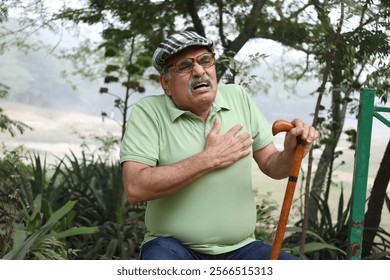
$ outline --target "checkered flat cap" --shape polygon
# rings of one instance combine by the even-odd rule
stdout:
[[[152,60],[153,61],[153,65],[159,73],[163,73],[165,64],[168,58],[180,51],[188,47],[193,46],[203,46],[208,47],[212,52],[214,48],[214,43],[210,40],[206,38],[201,36],[195,32],[189,31],[184,31],[179,33],[174,34],[168,37],[163,41],[161,42],[159,46],[154,53]]]

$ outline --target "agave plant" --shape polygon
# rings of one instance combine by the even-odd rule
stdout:
[[[337,213],[337,218],[332,217],[332,213],[326,198],[316,197],[315,198],[319,211],[321,214],[316,221],[310,223],[304,248],[304,252],[299,252],[299,246],[301,235],[301,225],[302,221],[298,221],[293,228],[289,230],[296,232],[284,240],[284,244],[289,248],[292,248],[291,251],[296,254],[300,254],[302,258],[315,260],[316,259],[345,259],[348,245],[348,236],[351,202],[350,198],[345,209],[344,206],[344,197],[343,190],[341,187]]]
[[[20,168],[25,165],[15,158],[11,161],[6,159],[12,168],[4,168],[5,164],[2,162],[1,172],[7,175],[7,177],[13,184],[14,189],[19,191],[9,193],[10,188],[2,188],[2,198],[1,202],[7,201],[12,207],[4,208],[3,212],[7,214],[8,220],[2,228],[0,235],[1,239],[7,241],[6,246],[3,247],[2,254],[4,259],[68,259],[65,239],[71,236],[82,234],[92,234],[98,231],[98,227],[70,227],[69,225],[76,213],[72,210],[77,201],[68,201],[58,209],[54,206],[57,190],[56,179],[59,174],[59,168],[56,169],[51,177],[48,174],[45,161],[43,163],[38,155],[34,155],[30,157],[32,163],[31,168]],[[8,200],[3,200],[3,198],[8,198]]]
[[[338,204],[337,216],[333,217],[325,195],[324,199],[320,197],[314,197],[321,214],[318,219],[310,224],[305,246],[303,252],[299,252],[299,247],[301,227],[301,221],[296,222],[296,227],[289,229],[294,233],[284,240],[284,244],[294,254],[303,253],[302,257],[309,259],[333,260],[340,259],[346,259],[346,254],[348,247],[348,237],[350,226],[351,196],[345,207],[344,202],[344,194],[342,186]],[[390,255],[389,249],[390,247],[390,234],[382,228],[370,229],[376,232],[377,241],[373,246],[373,253],[365,258],[367,259],[389,259]]]
[[[74,216],[71,212],[76,202],[70,201],[58,210],[53,212],[46,200],[39,195],[35,200],[32,213],[26,216],[26,224],[20,229],[16,229],[14,236],[13,249],[4,256],[3,259],[45,259],[68,259],[67,249],[65,245],[64,238],[75,235],[96,233],[99,228],[89,227],[67,228],[67,220],[69,220],[69,216]],[[46,219],[46,224],[42,224]]]
[[[79,159],[73,152],[66,157],[63,170],[64,186],[62,196],[64,200],[74,200],[78,201],[75,209],[77,213],[72,223],[74,226],[96,226],[100,229],[98,234],[85,236],[79,236],[68,239],[68,246],[74,248],[81,248],[76,259],[133,259],[138,257],[140,243],[145,233],[145,228],[143,220],[143,207],[136,211],[127,202],[123,193],[122,173],[119,161],[107,162],[100,157],[93,154],[88,156],[84,151]]]
[[[385,260],[389,260],[390,258],[390,233],[384,229],[380,227],[378,228],[365,228],[364,230],[372,231],[374,232],[376,237],[371,248],[371,253],[368,255],[363,257],[363,259],[379,260],[380,259]],[[364,239],[363,242],[364,244]]]

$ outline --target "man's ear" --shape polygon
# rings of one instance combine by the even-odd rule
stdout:
[[[170,96],[169,87],[168,79],[164,76],[166,75],[160,75],[160,83],[165,92],[168,96]]]

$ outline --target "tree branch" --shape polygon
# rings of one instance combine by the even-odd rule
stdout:
[[[339,21],[334,37],[331,48],[327,55],[325,64],[325,68],[322,79],[322,83],[318,90],[319,95],[317,99],[312,125],[313,127],[317,127],[318,123],[318,117],[322,100],[325,90],[326,83],[328,82],[329,77],[332,67],[332,63],[334,59],[335,55],[336,47],[339,41],[344,19],[344,3],[342,0],[340,4],[341,9]],[[313,162],[313,148],[309,153],[308,157],[307,178],[306,177],[305,194],[304,203],[305,207],[304,214],[304,218],[302,226],[302,232],[300,244],[300,252],[303,253],[306,239],[307,230],[309,219],[309,206],[311,177]],[[325,14],[323,10],[322,6],[318,5],[318,0],[312,0],[314,4],[316,9],[320,13],[321,22],[329,24],[327,29],[331,30],[330,22],[329,18],[325,18]]]
[[[187,0],[187,11],[193,21],[194,27],[197,33],[205,37],[205,30],[201,20],[198,14],[198,10],[195,4],[195,0]]]

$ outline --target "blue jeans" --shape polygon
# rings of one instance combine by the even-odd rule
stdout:
[[[163,237],[159,237],[144,244],[141,249],[140,259],[143,260],[268,260],[272,247],[260,241],[254,241],[236,250],[222,254],[210,255],[201,253],[191,250],[185,246],[179,241],[173,238]],[[300,258],[285,252],[280,252],[279,260],[299,260]]]

